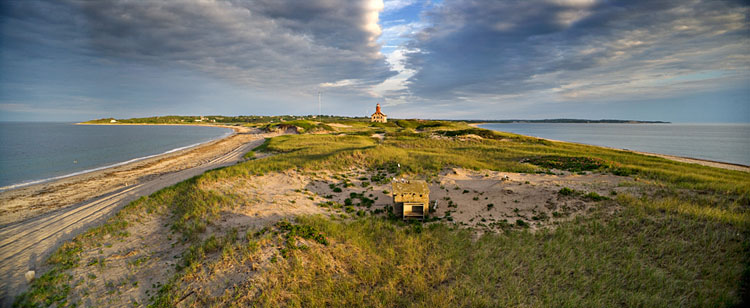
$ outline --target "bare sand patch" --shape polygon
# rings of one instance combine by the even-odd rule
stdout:
[[[341,128],[350,128],[353,126],[337,123],[324,123],[327,125],[332,127]]]
[[[93,247],[86,247],[81,254],[81,265],[72,269],[71,291],[69,297],[70,303],[79,303],[86,307],[105,306],[124,307],[147,303],[149,297],[155,295],[163,283],[175,273],[175,265],[188,245],[178,240],[180,236],[173,233],[168,226],[168,221],[163,217],[144,217],[137,223],[132,224],[127,230],[131,235],[124,239],[117,239],[105,236],[104,240]]]
[[[474,141],[483,140],[484,138],[478,135],[474,134],[468,134],[464,135],[458,136],[456,137],[460,140],[469,141]]]
[[[455,169],[441,173],[439,183],[430,183],[431,199],[439,201],[435,214],[439,217],[451,217],[453,221],[461,225],[489,230],[497,230],[510,225],[527,225],[533,229],[549,226],[585,213],[595,208],[602,206],[602,202],[585,197],[589,192],[607,198],[620,193],[632,193],[632,188],[619,186],[620,182],[632,180],[630,178],[606,174],[592,174],[580,175],[568,173],[560,175],[515,173]],[[574,194],[566,195],[559,193],[564,187],[573,190]]]
[[[620,193],[636,193],[635,189],[629,185],[620,185],[623,181],[632,182],[632,178],[605,174],[591,174],[581,175],[569,173],[555,174],[527,174],[491,171],[475,171],[458,168],[442,171],[438,177],[429,181],[431,204],[438,203],[429,217],[436,219],[486,231],[496,231],[514,225],[536,229],[574,218],[604,204],[610,205],[614,202],[601,202]],[[385,212],[392,203],[391,188],[390,183],[378,183],[372,179],[383,175],[350,168],[349,172],[318,174],[318,178],[309,182],[308,190],[333,202],[337,205],[329,209],[342,208],[346,210],[350,204],[349,214],[361,214],[360,211],[376,214]],[[602,197],[598,201],[586,196],[590,192]],[[559,192],[564,188],[570,189],[573,193],[567,196]],[[362,197],[367,198],[371,202],[362,202]],[[394,175],[385,174],[387,178]]]

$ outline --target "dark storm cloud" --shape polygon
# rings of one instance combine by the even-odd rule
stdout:
[[[635,93],[662,94],[668,91],[698,90],[702,85],[690,84],[696,80],[709,80],[705,86],[717,86],[713,82],[741,79],[747,80],[749,39],[747,5],[739,1],[694,0],[678,1],[596,1],[592,0],[512,1],[446,0],[443,4],[423,15],[432,25],[415,36],[409,47],[416,52],[407,55],[406,66],[417,71],[408,81],[409,92],[420,97],[434,99],[529,95],[584,99],[604,95],[631,96]]]
[[[375,42],[380,30],[377,25],[378,7],[367,1],[359,2],[344,0],[317,0],[311,1],[273,0],[189,1],[150,0],[140,1],[116,0],[107,1],[66,0],[62,1],[20,1],[7,3],[3,18],[11,21],[18,42],[36,40],[37,45],[68,46],[93,57],[134,61],[155,65],[184,67],[195,69],[245,85],[264,87],[309,86],[346,79],[356,80],[359,85],[376,84],[393,75]]]

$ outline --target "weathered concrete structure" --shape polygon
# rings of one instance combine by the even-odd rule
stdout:
[[[394,180],[392,183],[394,207],[394,214],[402,216],[405,219],[424,219],[429,210],[429,189],[427,184],[425,181],[417,180]]]

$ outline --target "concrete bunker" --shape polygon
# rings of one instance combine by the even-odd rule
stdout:
[[[396,180],[392,182],[394,208],[393,206],[394,214],[400,216],[404,219],[424,219],[429,211],[429,188],[426,182],[421,180]]]

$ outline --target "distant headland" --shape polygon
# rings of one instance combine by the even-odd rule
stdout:
[[[668,124],[672,122],[660,121],[651,121],[629,120],[603,119],[598,120],[580,119],[567,119],[563,118],[561,119],[552,119],[530,120],[511,119],[509,120],[464,120],[464,122],[471,123],[584,123],[617,124]]]

